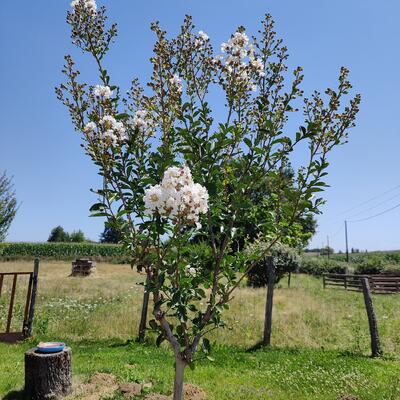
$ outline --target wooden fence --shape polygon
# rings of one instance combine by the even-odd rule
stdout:
[[[372,292],[379,294],[385,294],[400,293],[400,277],[394,276],[372,275],[362,275],[340,274],[323,274],[323,287],[325,288],[329,286],[334,287],[341,288],[352,291],[363,291],[361,278],[367,278]]]
[[[35,260],[33,272],[0,272],[0,298],[5,279],[11,279],[12,282],[11,291],[6,311],[7,316],[6,321],[5,331],[0,331],[0,342],[15,342],[23,339],[31,335],[34,315],[39,267],[39,260]],[[22,327],[20,331],[13,332],[11,328],[17,288],[18,276],[28,276],[29,279],[27,291],[25,299],[24,316]]]

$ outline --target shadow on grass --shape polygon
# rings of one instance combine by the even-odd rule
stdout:
[[[3,400],[25,400],[26,398],[24,390],[19,390],[21,391],[12,391],[5,395],[5,397],[3,397]]]
[[[296,347],[291,348],[283,347],[275,347],[271,345],[266,345],[261,341],[260,341],[256,343],[256,344],[249,348],[245,350],[245,353],[249,353],[256,352],[260,350],[269,351],[292,354],[299,354],[301,350]]]
[[[247,353],[251,353],[257,351],[261,349],[268,349],[268,346],[264,345],[265,344],[261,341],[260,341],[256,343],[256,344],[249,348],[244,351]]]

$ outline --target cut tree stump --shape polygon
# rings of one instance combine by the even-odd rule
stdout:
[[[25,394],[27,399],[32,400],[39,400],[56,399],[70,393],[72,389],[71,354],[72,356],[71,348],[66,347],[62,352],[45,354],[36,352],[36,348],[28,350],[25,354]]]

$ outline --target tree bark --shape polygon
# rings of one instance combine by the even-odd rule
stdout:
[[[45,400],[52,399],[69,394],[72,390],[71,349],[67,346],[62,352],[47,354],[37,353],[35,348],[31,349],[25,353],[25,393],[28,399],[33,400]]]
[[[186,363],[179,356],[177,357],[176,358],[175,369],[174,390],[173,396],[173,400],[182,400],[183,398],[183,392],[184,374],[184,370],[186,366]]]
[[[139,342],[143,342],[145,338],[146,332],[145,333],[146,327],[148,310],[149,298],[150,292],[149,294],[148,288],[149,280],[147,276],[145,286],[144,285],[143,301],[141,315],[141,317],[139,325],[138,340]]]

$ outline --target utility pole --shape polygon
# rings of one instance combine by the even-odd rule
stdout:
[[[345,233],[346,249],[346,261],[349,262],[349,258],[348,245],[348,237],[347,226],[347,222],[345,219]]]
[[[330,257],[330,252],[329,239],[329,235],[327,235],[327,254],[329,260]]]

